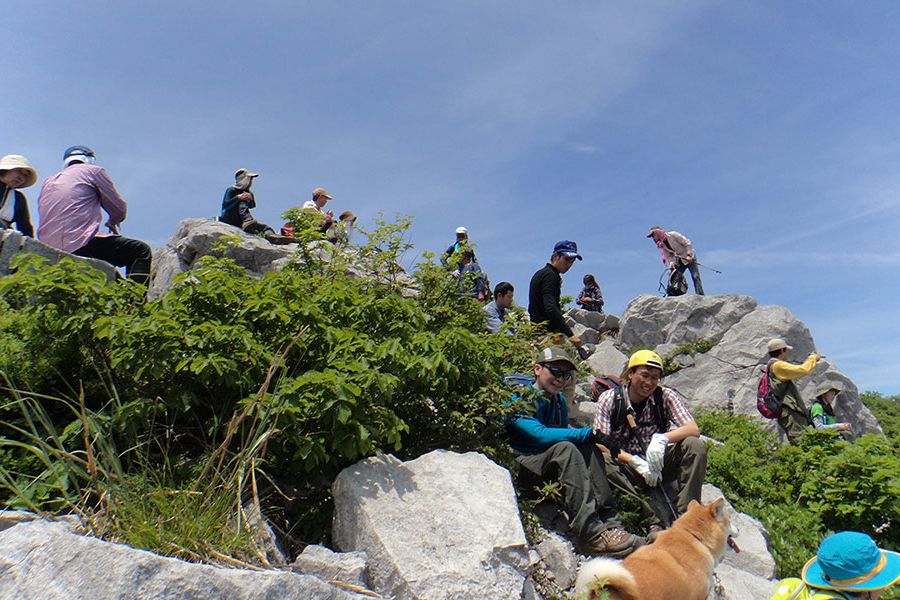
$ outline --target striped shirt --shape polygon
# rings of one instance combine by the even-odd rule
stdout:
[[[611,389],[601,394],[597,401],[598,406],[593,428],[603,434],[612,436],[624,451],[630,454],[644,456],[648,445],[653,435],[660,432],[654,417],[655,393],[636,408],[632,406],[629,397],[627,383],[622,386],[622,394],[628,404],[628,410],[634,412],[637,427],[636,434],[632,437],[625,421],[613,432],[611,418],[615,395],[615,390]],[[661,385],[662,399],[666,406],[665,413],[668,422],[678,427],[694,420],[688,409],[684,399],[677,391]]]

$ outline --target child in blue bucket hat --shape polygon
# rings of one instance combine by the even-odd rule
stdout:
[[[772,600],[797,600],[854,599],[873,600],[880,597],[882,591],[895,585],[900,579],[900,553],[879,549],[872,538],[860,532],[845,531],[830,535],[821,542],[816,556],[808,561],[801,572],[802,582],[797,579],[787,579],[780,582]]]

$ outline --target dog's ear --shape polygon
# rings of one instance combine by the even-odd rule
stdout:
[[[695,506],[693,505],[702,506],[697,500],[696,500],[691,500],[688,505],[688,510],[690,510]]]
[[[717,521],[721,522],[725,522],[727,518],[725,506],[725,501],[724,497],[718,497],[709,507],[712,514],[713,514]]]

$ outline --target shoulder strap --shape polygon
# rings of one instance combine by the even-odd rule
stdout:
[[[670,420],[667,415],[667,409],[662,386],[658,386],[654,392],[654,419],[660,432],[664,432],[668,430],[668,426]]]

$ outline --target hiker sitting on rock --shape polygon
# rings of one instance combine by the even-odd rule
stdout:
[[[513,301],[514,289],[513,285],[508,282],[500,282],[494,289],[494,300],[483,307],[485,315],[486,327],[490,333],[498,333],[503,326],[506,317],[507,311],[512,305]]]
[[[507,422],[508,439],[524,477],[539,481],[555,480],[561,485],[562,499],[569,524],[577,536],[580,551],[587,554],[605,554],[618,557],[626,556],[642,544],[640,539],[624,530],[620,524],[614,498],[606,477],[603,454],[597,444],[615,448],[615,442],[594,431],[590,427],[570,428],[568,424],[568,412],[565,400],[560,392],[574,374],[576,367],[566,352],[558,348],[545,348],[534,365],[535,412],[533,416],[518,415]]]
[[[793,348],[780,338],[773,338],[768,342],[767,347],[769,355],[768,367],[769,384],[777,398],[782,399],[782,408],[781,415],[778,419],[778,424],[791,444],[796,444],[803,432],[810,424],[808,413],[795,380],[812,372],[816,366],[820,356],[814,353],[810,354],[802,364],[798,365],[787,362],[790,352]]]
[[[861,532],[844,531],[830,535],[821,541],[816,557],[811,558],[802,569],[801,578],[790,578],[779,581],[775,593],[769,600],[876,600],[881,597],[883,591],[893,587],[900,581],[900,553],[879,549],[871,537]]]
[[[270,227],[255,220],[249,210],[256,207],[255,197],[250,189],[254,179],[259,175],[246,169],[242,168],[235,171],[235,184],[227,188],[223,199],[219,221],[238,227],[249,234],[269,233],[274,234],[274,230]]]
[[[96,155],[90,148],[83,146],[71,146],[64,153],[64,169],[44,181],[38,201],[40,223],[38,231],[39,240],[60,250],[84,257],[95,258],[125,269],[127,277],[139,283],[146,284],[151,270],[152,251],[149,245],[139,240],[127,238],[119,234],[119,227],[127,215],[127,204],[118,192],[105,169],[94,164]],[[108,215],[105,225],[108,232],[101,231],[102,211]]]
[[[851,424],[844,422],[838,422],[835,416],[833,407],[833,403],[838,394],[842,391],[840,384],[829,382],[824,382],[818,386],[816,393],[816,397],[811,406],[809,412],[809,419],[815,429],[835,429],[840,432],[848,432],[851,428]]]
[[[0,159],[0,229],[10,229],[14,223],[17,230],[26,236],[34,237],[34,230],[31,220],[30,213],[25,195],[17,190],[32,186],[37,182],[38,174],[25,157],[20,155],[8,155]]]
[[[332,225],[334,218],[334,214],[332,210],[324,211],[324,207],[333,197],[323,188],[319,187],[312,190],[312,199],[305,202],[302,208],[305,211],[321,215],[321,222],[319,225],[319,231],[323,233],[327,231]]]
[[[337,245],[348,245],[351,231],[354,229],[357,217],[352,211],[347,210],[341,213],[338,221],[331,223],[325,232],[325,236],[328,241]]]
[[[683,274],[686,269],[690,270],[691,276],[696,294],[703,295],[704,293],[695,251],[694,251],[691,240],[677,231],[667,232],[657,225],[652,227],[646,237],[652,238],[661,252],[664,264],[668,265],[673,271],[677,271],[683,280]],[[684,288],[685,292],[688,284],[684,283]]]
[[[576,298],[576,303],[584,309],[593,312],[602,312],[604,301],[600,287],[593,274],[586,274],[583,279],[583,288]]]
[[[442,263],[452,268],[457,268],[461,264],[462,254],[465,250],[471,250],[468,235],[467,227],[461,226],[455,229],[456,241],[446,249],[441,259]],[[475,263],[479,263],[473,252],[472,256]]]
[[[691,500],[700,500],[707,462],[707,448],[699,436],[701,431],[688,409],[684,398],[674,389],[659,385],[663,370],[662,358],[651,350],[640,350],[631,355],[624,373],[622,386],[608,390],[599,396],[593,430],[604,436],[611,436],[621,451],[611,453],[621,466],[621,471],[631,483],[648,492],[650,506],[665,528],[675,519],[685,513]],[[679,486],[673,507],[665,489],[669,483]]]

